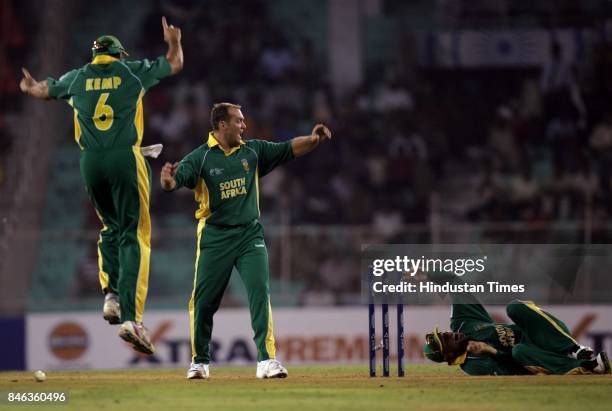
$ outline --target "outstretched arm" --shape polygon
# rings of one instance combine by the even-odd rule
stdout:
[[[36,81],[31,75],[27,69],[21,68],[24,76],[20,82],[20,88],[23,93],[30,95],[37,98],[49,100],[50,98],[48,89],[47,80],[40,81]]]
[[[168,44],[168,50],[166,57],[171,67],[171,74],[174,75],[183,69],[183,52],[181,42],[181,30],[173,25],[168,25],[165,16],[162,19],[162,24],[164,37],[164,41]]]
[[[291,140],[291,146],[294,156],[297,157],[303,156],[311,151],[322,141],[327,139],[331,139],[331,132],[325,125],[321,124],[316,124],[312,131],[310,136],[304,136],[296,137]]]

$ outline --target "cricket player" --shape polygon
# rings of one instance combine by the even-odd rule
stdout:
[[[187,374],[188,379],[209,378],[210,346],[214,314],[218,309],[233,268],[236,267],[247,289],[254,340],[258,351],[257,378],[285,378],[288,371],[275,358],[275,345],[269,288],[269,264],[262,226],[259,221],[259,179],[269,173],[278,166],[296,157],[302,156],[313,150],[321,141],[332,138],[330,130],[322,124],[317,124],[309,136],[297,137],[283,143],[274,143],[261,140],[243,140],[242,135],[246,127],[240,105],[227,103],[214,104],[211,113],[212,130],[208,135],[206,142],[189,154],[179,163],[166,163],[162,169],[160,179],[162,190],[171,191],[184,187],[194,190],[199,207],[195,215],[198,220],[194,288],[189,304],[192,357],[192,362]]]
[[[459,365],[466,374],[473,375],[573,374],[611,374],[611,369],[606,353],[601,351],[597,356],[591,348],[580,345],[572,336],[567,326],[560,320],[531,302],[516,300],[507,305],[506,310],[508,317],[515,323],[505,324],[496,323],[473,295],[467,297],[472,300],[471,304],[458,304],[454,294],[450,326],[452,332],[440,332],[436,326],[433,332],[426,335],[426,341],[423,348],[425,356],[435,362],[446,362],[450,365]]]
[[[98,242],[99,278],[105,297],[102,316],[111,324],[120,324],[119,336],[132,345],[135,350],[150,355],[155,349],[143,324],[142,319],[148,286],[151,226],[149,211],[149,199],[151,180],[150,166],[142,155],[158,156],[162,146],[141,147],[144,129],[142,99],[147,91],[165,77],[178,73],[183,68],[183,55],[180,29],[168,24],[163,16],[162,23],[164,40],[168,45],[168,52],[154,61],[144,60],[127,61],[123,59],[128,55],[120,41],[114,36],[104,35],[94,41],[92,50],[93,60],[82,67],[68,72],[56,80],[52,78],[37,82],[26,69],[22,69],[24,76],[20,83],[21,90],[25,93],[41,99],[65,99],[74,111],[75,139],[81,150],[80,167],[88,195],[103,225]]]

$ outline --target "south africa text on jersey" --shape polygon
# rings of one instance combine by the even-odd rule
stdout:
[[[221,199],[227,199],[235,197],[241,195],[246,195],[246,178],[237,178],[232,180],[223,182],[219,184],[221,195]]]
[[[515,337],[514,332],[511,328],[504,326],[500,324],[496,324],[495,328],[499,338],[501,345],[505,347],[513,347],[515,344]]]

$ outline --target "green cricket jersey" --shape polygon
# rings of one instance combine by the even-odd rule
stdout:
[[[471,339],[484,342],[494,347],[499,351],[509,352],[515,344],[520,342],[521,332],[515,324],[500,324],[495,322],[481,304],[453,304],[452,308],[451,323],[451,330],[454,332],[461,332],[467,335]]]
[[[467,355],[461,367],[465,372],[471,375],[513,375],[526,373],[523,367],[512,360],[512,348],[521,341],[521,330],[514,324],[500,324],[495,322],[481,304],[452,304],[451,331],[465,333],[468,339],[487,343],[498,350],[494,357],[484,356],[478,357]]]
[[[497,349],[496,356],[471,356],[467,353],[458,359],[456,364],[461,366],[463,371],[471,375],[515,375],[527,373],[523,367],[512,359],[512,347],[521,342],[522,334],[520,328],[514,324],[500,324],[495,322],[477,298],[469,293],[464,294],[452,294],[452,300],[450,328],[454,332],[462,332],[471,340],[484,342]],[[438,284],[447,281],[455,283],[464,283],[456,276],[451,274],[437,272],[428,274],[430,279]]]
[[[251,222],[260,216],[259,203],[259,178],[264,176],[280,165],[294,158],[290,140],[279,144],[261,140],[253,140],[241,141],[240,145],[227,152],[223,150],[211,132],[206,143],[194,150],[181,161],[175,175],[177,188],[184,186],[193,190],[199,207],[195,214],[197,219],[206,219],[206,224],[225,226],[234,226],[243,225]]]
[[[97,55],[91,63],[66,73],[58,80],[51,78],[47,79],[49,94],[52,98],[67,100],[74,110],[75,141],[83,149],[109,149],[137,147],[141,144],[144,131],[143,109],[142,98],[147,90],[157,84],[159,80],[171,74],[171,68],[166,58],[162,56],[152,62],[147,60],[133,61],[123,61],[108,55]]]

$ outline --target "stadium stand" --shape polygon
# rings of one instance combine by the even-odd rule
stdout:
[[[83,16],[71,47],[83,52],[72,57],[77,63],[87,56],[89,44],[100,26],[120,18],[138,30],[117,31],[132,55],[152,57],[162,52],[158,26],[161,14],[182,28],[186,60],[184,73],[152,91],[145,101],[145,141],[166,145],[162,160],[176,160],[202,143],[208,129],[208,113],[213,102],[233,100],[243,105],[248,124],[247,136],[279,141],[307,132],[313,121],[326,121],[334,132],[333,144],[268,176],[262,183],[261,204],[270,249],[273,298],[284,305],[355,303],[359,297],[358,267],[354,267],[360,244],[373,241],[392,242],[476,242],[485,239],[520,242],[609,241],[611,132],[610,119],[610,30],[593,16],[610,16],[610,7],[564,1],[555,11],[556,31],[569,31],[580,44],[547,36],[543,65],[515,63],[500,55],[498,64],[466,63],[484,57],[453,48],[453,33],[514,27],[524,31],[537,30],[549,22],[550,12],[538,2],[493,2],[505,6],[491,7],[485,2],[378,2],[364,19],[365,81],[345,96],[336,94],[330,81],[327,63],[327,17],[324,0],[288,2],[256,0],[242,3],[173,1],[131,4],[129,13],[119,8],[99,22],[91,10],[76,10]],[[53,183],[47,184],[41,251],[37,261],[30,303],[53,300],[63,290],[70,289],[74,298],[93,302],[95,282],[82,280],[95,270],[95,253],[80,246],[78,238],[95,235],[99,223],[86,214],[84,195],[74,164],[76,154],[59,143],[51,164],[65,164],[60,171],[50,167]],[[192,286],[195,222],[191,217],[196,207],[189,192],[169,199],[154,183],[152,202],[154,236],[151,284],[152,305],[183,305]],[[244,305],[245,295],[234,277],[225,304]],[[53,242],[58,229],[71,231],[61,245]],[[157,177],[162,161],[152,161],[153,173]],[[225,55],[231,64],[218,65],[218,55]],[[68,60],[55,63],[69,68]]]

